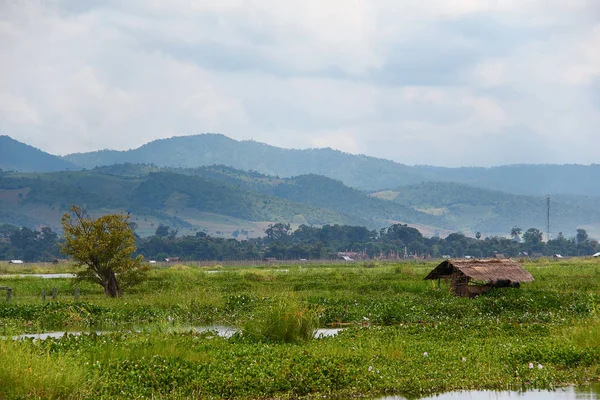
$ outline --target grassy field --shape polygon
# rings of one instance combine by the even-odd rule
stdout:
[[[474,299],[456,298],[444,287],[437,291],[434,283],[422,279],[436,264],[432,263],[407,263],[374,265],[329,265],[245,267],[190,267],[182,265],[153,270],[148,281],[124,294],[123,299],[106,299],[100,286],[79,283],[79,300],[74,300],[75,285],[68,279],[17,278],[6,275],[24,272],[70,272],[70,265],[0,266],[0,285],[14,288],[10,304],[0,299],[0,329],[6,340],[0,341],[0,398],[263,398],[370,397],[397,394],[414,397],[460,389],[492,389],[551,388],[564,385],[592,383],[600,380],[600,265],[597,260],[558,261],[541,260],[524,265],[536,279],[518,289],[499,289]],[[9,338],[25,332],[62,331],[99,331],[103,333],[42,340],[13,340]],[[209,325],[224,325],[237,328],[241,332],[228,339],[192,328]],[[338,336],[318,339],[311,338],[314,327],[344,326]],[[58,291],[57,301],[49,296],[53,287]],[[44,303],[41,298],[42,289],[48,293]]]

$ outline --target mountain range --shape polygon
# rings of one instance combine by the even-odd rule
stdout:
[[[289,150],[251,141],[237,141],[214,133],[153,141],[137,149],[122,151],[105,150],[62,157],[54,156],[5,136],[0,136],[0,199],[0,222],[29,226],[48,225],[58,229],[60,217],[71,203],[83,205],[95,213],[125,210],[132,213],[141,234],[151,234],[158,224],[163,223],[188,233],[200,230],[215,235],[229,235],[242,232],[250,236],[262,235],[269,223],[287,222],[295,226],[302,224],[342,224],[363,225],[373,229],[397,223],[407,223],[418,228],[426,235],[456,232],[507,235],[513,226],[546,230],[546,194],[551,194],[552,232],[563,231],[567,236],[580,227],[587,229],[591,236],[600,234],[600,191],[595,183],[600,177],[600,165],[514,165],[489,168],[410,166],[366,156],[353,155],[330,149]]]
[[[600,196],[600,186],[596,184],[600,178],[600,165],[511,165],[486,168],[476,167],[449,168],[428,166],[409,166],[395,162],[362,155],[353,155],[328,148],[322,149],[284,149],[253,141],[237,141],[219,134],[204,134],[156,140],[135,149],[124,151],[105,150],[87,153],[70,154],[64,157],[66,161],[84,168],[126,163],[146,163],[166,167],[194,168],[213,165],[225,165],[241,170],[252,170],[268,175],[288,177],[306,174],[317,174],[338,180],[349,186],[359,189],[372,191],[430,181],[461,183],[477,187],[527,195],[568,194]]]

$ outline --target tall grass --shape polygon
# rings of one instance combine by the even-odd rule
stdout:
[[[40,354],[40,350],[31,345],[11,340],[2,340],[0,344],[0,398],[68,398],[76,393],[82,393],[87,381],[86,371],[70,357],[62,355],[63,356],[52,355],[47,351]]]
[[[359,265],[290,267],[288,274],[257,268],[223,268],[226,272],[208,275],[202,268],[166,268],[153,270],[148,281],[118,299],[105,299],[101,286],[81,285],[81,300],[74,301],[69,280],[0,278],[1,284],[15,288],[11,304],[0,298],[0,332],[7,336],[28,331],[75,329],[108,330],[113,333],[75,336],[35,342],[0,342],[0,398],[38,397],[59,398],[95,396],[99,398],[128,397],[281,398],[329,396],[348,397],[400,393],[413,396],[458,389],[502,389],[530,385],[547,388],[565,384],[586,384],[600,379],[599,268],[597,262],[571,260],[558,263],[550,261],[524,265],[537,279],[517,289],[497,289],[475,299],[453,297],[444,283],[439,291],[436,284],[422,279],[436,264],[388,264],[366,269]],[[229,340],[189,328],[207,323],[242,327],[242,335]],[[311,340],[316,327],[340,322],[349,327],[336,337]],[[49,285],[59,288],[59,299],[42,302],[39,293]],[[78,387],[83,370],[98,385]]]
[[[271,305],[265,309],[260,311],[256,317],[249,320],[244,324],[242,332],[244,336],[261,341],[265,340],[269,341],[278,342],[295,343],[305,341],[313,338],[314,332],[319,327],[319,319],[317,313],[314,309],[310,309],[291,294],[284,294],[276,297]]]

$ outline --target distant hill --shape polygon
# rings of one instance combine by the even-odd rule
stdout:
[[[478,187],[500,190],[511,193],[531,195],[568,194],[600,196],[600,165],[514,165],[485,168],[470,167],[452,168],[425,166],[409,166],[391,161],[362,155],[352,155],[328,148],[322,149],[284,149],[253,141],[237,141],[219,134],[203,134],[156,140],[133,150],[123,151],[106,150],[88,153],[73,154],[63,157],[68,161],[85,168],[122,163],[144,163],[167,167],[193,168],[214,165],[225,165],[242,170],[250,170],[273,176],[287,177],[310,174],[322,175],[340,181],[349,186],[366,190],[378,190],[415,184],[428,181],[439,181],[463,183]]]
[[[215,181],[219,181],[250,191],[275,196],[296,202],[326,208],[368,220],[367,226],[383,226],[399,221],[411,224],[427,235],[439,234],[443,236],[456,230],[473,235],[478,231],[485,235],[508,235],[515,224],[523,229],[533,227],[546,231],[546,196],[524,196],[448,182],[428,182],[372,193],[370,198],[363,192],[350,188],[335,180],[318,175],[305,175],[289,178],[274,177],[256,172],[241,171],[227,166],[213,166],[189,169],[162,169],[156,166],[126,164],[97,168],[103,173],[132,177],[147,176],[151,171],[166,170],[186,175],[198,176]],[[594,237],[600,237],[600,197],[589,197],[573,195],[554,195],[551,204],[551,230],[555,236],[560,230],[568,237],[574,235],[577,228],[583,227]]]
[[[535,227],[545,232],[547,209],[545,196],[534,196],[516,195],[494,190],[482,189],[462,184],[447,182],[427,182],[421,184],[405,186],[390,190],[373,193],[372,196],[389,200],[425,212],[441,217],[461,230],[472,233],[476,232],[493,233],[500,235],[508,235],[514,225],[524,229]],[[599,234],[600,220],[600,198],[567,195],[569,196],[553,196],[551,203],[551,232],[555,235],[562,230],[565,236],[574,236],[577,228],[584,226],[594,234]]]
[[[0,223],[28,226],[50,226],[55,229],[60,229],[60,218],[72,203],[83,206],[93,215],[111,212],[131,212],[132,221],[138,223],[140,234],[151,234],[162,223],[185,232],[203,231],[216,235],[229,235],[233,230],[246,231],[249,236],[263,235],[268,223],[285,222],[296,226],[300,224],[318,225],[329,224],[370,225],[369,221],[361,216],[353,216],[332,210],[294,202],[274,196],[249,191],[226,183],[204,178],[165,171],[155,172],[150,171],[140,176],[118,176],[95,171],[78,171],[72,172],[38,173],[5,173],[0,181]]]
[[[0,135],[0,169],[7,171],[36,172],[48,172],[66,170],[76,170],[81,168],[62,158],[42,151],[29,145],[22,143],[4,135]]]
[[[106,150],[88,153],[68,154],[65,159],[81,167],[90,168],[118,163],[145,163],[169,167],[193,168],[214,165],[227,165],[237,169],[257,171],[267,175],[288,177],[306,174],[318,174],[342,181],[349,186],[374,189],[408,183],[419,182],[423,179],[423,174],[408,166],[372,157],[352,155],[328,148],[324,149],[310,149],[306,150],[284,149],[253,141],[237,141],[219,134],[205,134],[156,140],[133,150],[123,151],[112,151]]]
[[[330,209],[350,215],[359,216],[368,220],[370,226],[386,226],[398,222],[417,224],[423,224],[451,229],[443,219],[429,214],[418,212],[410,207],[371,197],[364,192],[346,186],[340,181],[318,175],[311,174],[288,178],[278,178],[254,172],[246,172],[223,166],[212,166],[189,170],[186,173],[199,175],[212,179],[222,181],[257,192],[286,199],[292,201]]]

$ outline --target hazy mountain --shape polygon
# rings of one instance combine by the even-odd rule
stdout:
[[[600,196],[600,186],[596,185],[600,178],[600,165],[513,165],[488,168],[465,167],[459,168],[449,168],[425,166],[409,166],[387,160],[361,155],[353,155],[330,149],[284,149],[252,141],[237,141],[218,134],[204,134],[157,140],[133,150],[123,151],[102,151],[67,155],[65,159],[77,165],[87,168],[118,163],[146,163],[160,166],[192,168],[213,165],[225,165],[244,170],[253,170],[267,175],[288,177],[309,174],[321,175],[338,180],[351,187],[368,190],[377,190],[420,183],[426,181],[440,181],[464,183],[473,186],[520,194],[539,195],[562,193],[569,194]]]
[[[516,195],[499,191],[477,188],[467,185],[448,182],[427,182],[421,184],[405,186],[395,189],[373,193],[372,196],[388,200],[441,217],[461,230],[473,233],[478,231],[503,235],[509,234],[513,226],[519,226],[524,230],[530,227],[536,227],[545,232],[547,221],[547,203],[546,196],[534,196]],[[560,230],[566,235],[574,236],[577,228],[584,226],[596,234],[600,225],[600,198],[568,195],[564,196],[553,196],[550,203],[551,219],[551,232],[555,236]]]
[[[47,172],[65,170],[76,170],[81,169],[63,158],[46,153],[38,149],[10,138],[9,136],[0,135],[0,169],[12,171],[31,172]]]
[[[220,181],[247,190],[280,197],[297,202],[323,207],[356,216],[368,217],[371,224],[378,226],[394,223],[394,215],[400,215],[398,219],[416,226],[426,234],[446,234],[449,230],[459,230],[472,235],[479,231],[486,235],[508,235],[515,224],[525,230],[531,227],[546,231],[546,197],[518,195],[492,190],[477,188],[462,184],[446,182],[429,182],[373,193],[371,199],[361,191],[344,186],[341,182],[320,176],[306,175],[289,178],[274,177],[255,172],[241,171],[227,166],[211,166],[192,169],[167,169],[182,174],[200,176],[211,180]],[[573,235],[577,228],[583,227],[594,237],[600,237],[600,198],[571,195],[556,195],[551,198],[551,230],[555,235],[562,230],[566,236]],[[161,169],[155,166],[127,164],[98,168],[102,173],[126,176],[144,176]]]
[[[252,141],[237,141],[218,134],[205,134],[157,140],[144,145],[137,149],[125,151],[103,151],[66,155],[65,159],[77,165],[87,168],[118,163],[147,163],[161,166],[190,168],[214,165],[226,165],[242,170],[253,170],[269,175],[287,177],[308,174],[318,174],[342,181],[347,185],[359,188],[369,188],[373,189],[423,181],[424,173],[404,165],[371,157],[353,155],[330,149],[310,149],[306,150],[284,149]]]
[[[60,218],[72,203],[83,206],[93,215],[109,212],[131,212],[132,221],[137,223],[142,234],[151,234],[160,222],[187,232],[200,230],[219,235],[236,230],[248,231],[248,235],[262,235],[267,224],[277,222],[318,225],[330,224],[369,225],[370,221],[362,216],[353,216],[328,209],[294,202],[274,196],[250,191],[221,182],[201,177],[165,172],[149,172],[141,176],[120,176],[105,174],[100,171],[79,171],[73,172],[38,173],[34,174],[5,173],[0,182],[0,222],[26,226],[48,225],[57,230],[60,226]]]

